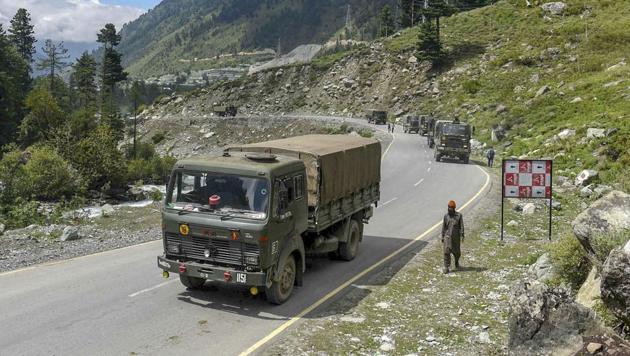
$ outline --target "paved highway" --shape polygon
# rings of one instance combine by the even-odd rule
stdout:
[[[418,249],[433,235],[425,232],[439,222],[445,211],[447,200],[454,199],[460,204],[475,198],[485,186],[488,177],[479,167],[450,162],[435,162],[424,137],[398,132],[384,157],[382,167],[381,202],[368,226],[357,258],[350,262],[317,259],[310,261],[303,287],[297,288],[289,301],[282,306],[272,306],[262,299],[249,296],[244,288],[207,283],[203,291],[188,291],[180,284],[177,275],[165,281],[156,265],[156,256],[162,253],[162,243],[158,241],[7,273],[0,274],[0,355],[104,355],[141,354],[236,355],[246,351],[256,353],[264,348],[264,343],[298,320],[297,316],[309,317],[314,304],[324,309],[327,303],[343,296],[348,289],[338,287],[361,281],[358,277],[384,267],[399,256],[391,254],[406,246]],[[389,260],[377,264],[389,255]],[[415,239],[424,233],[422,239]]]

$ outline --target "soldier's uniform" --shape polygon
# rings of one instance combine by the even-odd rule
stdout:
[[[442,231],[442,235],[444,258],[444,269],[447,273],[451,264],[451,253],[455,259],[455,267],[459,269],[459,259],[461,255],[460,245],[462,240],[464,239],[464,228],[463,217],[461,213],[455,211],[452,215],[448,213],[444,216]]]

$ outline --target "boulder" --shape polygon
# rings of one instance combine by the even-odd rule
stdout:
[[[541,282],[527,278],[518,283],[511,291],[509,301],[508,329],[509,333],[508,349],[515,355],[526,354],[558,354],[558,350],[562,350],[568,354],[575,354],[582,346],[582,334],[592,335],[603,331],[603,327],[597,320],[593,312],[574,301],[569,291],[563,288],[552,288]]]
[[[108,204],[106,204],[101,207],[103,217],[109,217],[113,215],[115,211],[112,205]]]
[[[587,169],[579,173],[575,179],[575,184],[576,186],[580,186],[587,185],[593,182],[598,176],[598,171],[593,170],[589,170]]]
[[[6,226],[4,224],[0,223],[0,235],[1,235],[5,232],[6,228]]]
[[[593,190],[597,195],[597,197],[600,197],[609,192],[613,190],[611,186],[605,185],[597,185]]]
[[[418,63],[418,58],[412,55],[412,56],[409,57],[408,62],[408,63],[413,64]]]
[[[606,129],[598,128],[588,128],[587,130],[586,137],[589,139],[602,138],[606,136]]]
[[[73,226],[68,226],[66,227],[65,227],[60,238],[60,241],[71,241],[79,239],[79,237],[78,228]]]
[[[137,201],[139,201],[147,199],[147,197],[146,192],[141,188],[143,187],[136,186],[132,186],[127,190],[127,194],[130,200]]]
[[[593,235],[597,233],[604,234],[619,232],[630,229],[630,194],[619,191],[612,191],[603,197],[595,201],[586,209],[579,214],[572,222],[572,229],[574,234],[587,252],[594,255],[596,251],[593,248],[590,242]]]
[[[573,129],[563,129],[563,130],[556,135],[556,136],[558,139],[563,140],[573,136],[575,136],[576,131]]]
[[[538,97],[550,91],[550,87],[548,85],[544,85],[536,92],[535,97]]]
[[[497,114],[499,114],[507,111],[507,106],[501,104],[497,106],[495,112]]]
[[[493,142],[497,142],[505,138],[506,134],[505,130],[501,127],[496,127],[498,128],[493,128],[491,131],[491,139]]]
[[[536,206],[532,203],[528,203],[524,205],[522,209],[522,214],[527,215],[533,215],[536,210]]]
[[[584,100],[580,97],[576,97],[569,102],[571,103],[578,103],[583,101]]]
[[[600,291],[601,279],[597,268],[593,267],[590,272],[586,280],[582,285],[579,290],[576,296],[576,302],[592,310],[596,303],[601,297]]]
[[[601,276],[601,299],[608,309],[627,325],[630,325],[630,241],[628,241],[623,248],[616,248],[610,253],[603,266]]]
[[[591,186],[587,186],[582,188],[581,188],[580,192],[580,196],[584,198],[586,198],[590,197],[593,193],[593,192],[590,187]]]
[[[507,224],[507,226],[511,227],[515,227],[519,225],[519,223],[518,222],[514,220],[510,220]]]
[[[567,5],[563,2],[550,2],[542,5],[541,7],[546,13],[557,16],[562,14],[567,7]]]
[[[534,279],[541,282],[547,282],[554,279],[558,276],[557,269],[553,265],[550,258],[549,254],[545,253],[538,258],[536,262],[529,267],[528,272],[529,276]]]

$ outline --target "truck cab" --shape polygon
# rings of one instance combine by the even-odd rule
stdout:
[[[368,123],[373,123],[379,125],[383,125],[387,123],[387,112],[388,111],[371,109],[366,111],[366,116]]]
[[[419,133],[420,129],[420,120],[418,116],[412,115],[408,115],[403,125],[403,131],[406,133]]]
[[[435,132],[435,151],[434,156],[436,161],[440,161],[442,157],[456,158],[467,164],[469,161],[471,150],[470,146],[471,130],[470,125],[456,121],[440,122],[436,123]]]

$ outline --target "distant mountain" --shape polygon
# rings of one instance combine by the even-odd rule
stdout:
[[[266,48],[276,49],[279,41],[282,53],[288,52],[298,45],[308,43],[323,43],[345,26],[348,4],[356,39],[362,36],[371,38],[379,28],[376,19],[385,3],[393,7],[397,0],[164,0],[157,6],[122,28],[122,41],[119,48],[123,54],[124,65],[131,74],[143,77],[173,72],[181,68],[180,63],[197,58],[210,58],[227,53]]]

